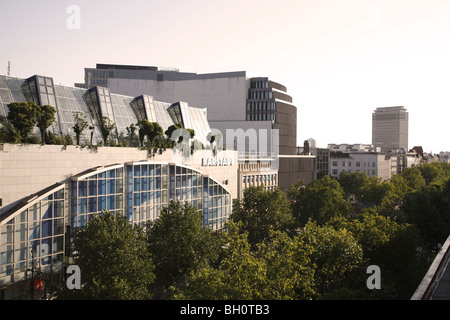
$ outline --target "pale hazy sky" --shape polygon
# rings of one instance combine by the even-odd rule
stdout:
[[[186,72],[208,73],[215,72],[246,71],[248,76],[265,76],[286,86],[298,109],[298,144],[302,146],[304,139],[313,138],[323,147],[330,143],[371,143],[371,119],[374,108],[389,106],[405,106],[409,113],[409,148],[419,144],[428,152],[450,151],[450,0],[225,0],[153,0],[147,1],[89,0],[58,0],[10,1],[0,0],[0,74],[6,74],[8,61],[11,61],[11,75],[21,77],[39,74],[50,76],[58,83],[71,86],[76,82],[84,82],[84,67],[95,67],[95,63],[128,64],[174,67]],[[79,11],[68,10],[74,5]]]

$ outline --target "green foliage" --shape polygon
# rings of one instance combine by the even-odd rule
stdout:
[[[159,219],[152,222],[148,222],[146,229],[148,246],[153,258],[155,265],[155,273],[157,277],[156,286],[165,290],[171,286],[178,285],[183,282],[186,276],[191,272],[195,272],[200,268],[213,262],[217,257],[217,242],[210,230],[203,226],[201,220],[201,213],[195,208],[187,204],[183,205],[179,202],[172,201],[166,209],[162,210]]]
[[[352,195],[356,196],[356,198],[360,198],[361,196],[360,192],[362,187],[370,180],[366,172],[356,172],[350,173],[344,170],[341,174],[339,181],[344,191],[348,197]]]
[[[289,202],[285,194],[278,189],[268,191],[261,187],[251,187],[244,190],[244,196],[241,202],[234,205],[233,212],[229,218],[236,222],[242,222],[242,232],[247,232],[249,241],[253,246],[270,238],[270,231],[276,231],[293,232],[295,225],[295,220],[293,217]]]
[[[303,226],[311,219],[321,225],[324,224],[332,218],[336,216],[349,217],[352,212],[352,206],[346,199],[345,193],[338,181],[328,176],[324,176],[322,179],[313,181],[310,185],[305,185],[300,181],[289,188],[288,194],[289,198],[292,202],[293,213],[299,223]]]
[[[84,229],[78,229],[73,240],[74,250],[77,254],[75,264],[80,267],[81,273],[82,290],[64,290],[57,294],[59,298],[71,298],[105,300],[135,300],[146,299],[150,297],[148,287],[154,281],[155,277],[153,272],[154,268],[150,254],[147,249],[145,234],[141,228],[132,226],[124,216],[103,212],[103,214],[95,216]]]
[[[103,116],[100,121],[101,123],[101,131],[103,139],[104,145],[107,146],[109,141],[108,139],[113,130],[116,126],[116,124],[106,116]]]
[[[16,102],[8,105],[9,110],[7,118],[11,123],[16,131],[19,135],[22,142],[30,135],[33,129],[37,122],[36,119],[39,112],[40,107],[34,103],[28,102]]]
[[[405,219],[418,227],[427,247],[431,249],[435,249],[438,243],[442,244],[449,235],[450,225],[450,178],[447,182],[441,185],[431,185],[407,196],[403,205],[402,209],[405,215]]]
[[[5,122],[0,124],[0,143],[19,143],[21,139],[19,133],[15,128],[10,122]]]
[[[45,131],[55,120],[56,109],[49,105],[45,105],[43,106],[39,106],[36,118],[36,125],[39,129],[40,131],[42,144],[43,143],[45,142]]]
[[[77,145],[80,145],[80,139],[81,135],[85,129],[89,126],[88,122],[85,120],[85,116],[80,112],[73,112],[74,120],[74,124],[73,129],[76,135],[76,141]]]
[[[335,229],[329,226],[320,226],[315,222],[308,222],[301,231],[298,236],[305,243],[314,249],[310,257],[315,269],[315,288],[319,296],[323,294],[334,284],[339,281],[347,273],[354,269],[362,262],[363,252],[360,245],[350,232],[345,229]]]

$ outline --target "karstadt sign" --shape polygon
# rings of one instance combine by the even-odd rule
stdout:
[[[202,166],[229,166],[233,165],[233,159],[231,158],[202,158]]]

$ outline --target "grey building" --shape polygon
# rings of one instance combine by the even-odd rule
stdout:
[[[394,150],[398,150],[401,148],[408,150],[408,124],[409,116],[407,110],[402,106],[395,107],[391,107],[377,108],[372,115],[372,144],[376,147],[381,147],[381,152],[385,153],[389,153]]]
[[[314,158],[300,157],[296,156],[297,138],[297,109],[285,86],[266,77],[258,77],[248,78],[245,71],[202,74],[181,72],[177,69],[172,69],[144,66],[97,64],[95,68],[85,68],[85,84],[75,84],[81,87],[86,87],[99,84],[106,85],[112,93],[130,96],[145,94],[151,96],[160,101],[185,101],[197,107],[207,109],[207,119],[213,132],[217,129],[222,135],[222,144],[228,150],[237,150],[240,158],[252,157],[273,158],[272,164],[279,170],[279,179],[278,184],[281,190],[285,190],[299,179],[309,182],[316,177],[316,170],[313,164]]]
[[[207,118],[211,128],[219,130],[223,136],[223,143],[228,149],[232,148],[236,149],[241,153],[246,153],[296,155],[297,109],[293,104],[292,97],[288,95],[286,87],[265,77],[255,78],[248,78],[245,71],[202,74],[181,72],[177,69],[145,66],[97,64],[95,68],[85,68],[85,82],[76,86],[86,88],[95,85],[107,86],[112,93],[133,96],[144,94],[152,96],[157,100],[164,101],[186,101],[191,105],[208,109]],[[239,137],[243,136],[239,130],[243,131],[245,143],[239,146]],[[274,137],[280,142],[273,141]],[[277,134],[272,130],[279,130]],[[252,139],[254,134],[257,139]]]

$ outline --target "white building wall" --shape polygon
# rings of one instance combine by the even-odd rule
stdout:
[[[152,95],[155,100],[173,102],[180,101],[184,101],[188,102],[190,106],[200,108],[207,108],[208,117],[208,121],[231,120],[229,121],[245,120],[246,110],[246,102],[250,81],[244,76],[235,76],[232,77],[201,79],[169,81],[170,80],[158,81],[154,80],[122,79],[112,78],[108,79],[108,86],[111,92],[134,97],[143,94]]]
[[[136,148],[100,147],[96,150],[74,146],[46,145],[22,145],[4,144],[0,150],[0,196],[2,203],[0,214],[21,199],[44,189],[53,184],[66,181],[72,176],[95,167],[136,161],[151,160],[182,164],[197,169],[221,183],[227,182],[224,187],[229,190],[233,200],[238,194],[238,182],[237,177],[238,171],[237,152],[230,150],[222,151],[215,156],[208,150],[197,151],[189,158],[184,158],[179,152],[174,155],[173,150],[168,150],[149,159],[147,151]],[[207,162],[201,160],[206,159],[227,159],[227,165],[223,165],[219,162],[215,163],[211,161]]]
[[[384,180],[391,178],[391,166],[390,159],[386,159],[384,154],[380,154],[372,153],[360,152],[362,153],[349,153],[350,157],[347,158],[330,156],[329,174],[333,177],[339,178],[342,172],[345,171],[352,173],[357,172],[366,172],[369,177],[373,177],[376,176],[381,178]]]

